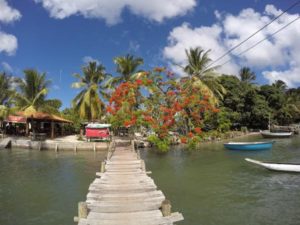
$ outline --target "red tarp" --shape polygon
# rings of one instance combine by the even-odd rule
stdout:
[[[8,122],[15,123],[26,123],[26,118],[21,116],[17,116],[9,115],[6,121]]]
[[[107,128],[86,128],[86,137],[89,138],[108,138],[109,136],[109,129]]]

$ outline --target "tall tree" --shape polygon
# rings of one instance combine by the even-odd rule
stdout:
[[[56,99],[46,99],[49,88],[51,84],[51,81],[46,79],[46,73],[40,73],[36,70],[32,69],[23,70],[25,75],[24,79],[19,79],[17,83],[19,90],[16,95],[16,104],[17,108],[29,114],[33,112],[39,111],[51,113],[58,113],[58,110],[61,105],[60,100]]]
[[[73,99],[73,105],[76,111],[78,111],[80,118],[89,120],[89,121],[93,120],[100,119],[103,114],[104,110],[104,105],[103,101],[99,96],[105,96],[105,89],[103,85],[104,81],[109,75],[106,73],[105,68],[102,64],[99,65],[95,62],[90,62],[82,68],[83,75],[77,74],[73,75],[80,81],[72,83],[72,87],[81,89],[80,93]]]
[[[208,92],[211,96],[212,100],[216,103],[218,102],[217,96],[222,99],[225,90],[217,78],[216,70],[219,66],[210,67],[211,61],[212,61],[209,57],[209,51],[205,51],[199,47],[194,48],[190,48],[189,50],[186,50],[186,54],[188,63],[183,69],[189,76],[191,81],[192,86],[199,88],[204,91]]]
[[[281,80],[278,80],[276,81],[271,85],[280,91],[283,92],[287,89],[287,86],[285,82]]]
[[[0,105],[3,105],[8,106],[11,102],[11,100],[14,94],[14,90],[12,88],[12,84],[15,83],[16,79],[10,76],[9,76],[5,73],[0,73]]]
[[[240,69],[239,74],[240,79],[243,83],[247,83],[249,84],[253,82],[256,78],[256,76],[254,72],[252,71],[251,70],[249,67],[244,67]]]
[[[124,56],[117,57],[113,60],[117,67],[116,70],[119,75],[119,76],[112,77],[108,80],[107,85],[110,87],[114,87],[120,84],[120,83],[129,81],[135,78],[138,72],[142,72],[138,70],[138,67],[142,65],[144,62],[142,58],[138,57],[134,57],[133,55],[127,54],[128,55]]]
[[[4,119],[8,116],[13,97],[14,97],[14,90],[12,89],[12,85],[15,81],[16,80],[12,77],[4,73],[0,73],[0,116],[0,127],[2,127],[2,123]]]

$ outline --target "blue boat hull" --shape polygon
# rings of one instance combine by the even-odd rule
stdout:
[[[272,148],[274,142],[263,142],[265,143],[260,143],[250,144],[252,143],[246,144],[233,144],[227,143],[229,144],[224,144],[224,147],[230,150],[244,150],[248,151],[263,150],[267,150]]]

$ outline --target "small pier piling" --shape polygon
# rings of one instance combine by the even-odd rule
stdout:
[[[97,178],[90,185],[86,202],[80,202],[78,211],[79,215],[73,219],[80,225],[167,225],[171,225],[175,222],[183,220],[182,214],[178,213],[172,213],[170,201],[166,199],[163,193],[158,190],[152,178],[147,175],[146,167],[144,161],[140,159],[134,148],[134,143],[129,141],[114,140],[110,145],[108,152],[107,159],[101,164],[100,173],[96,173]]]

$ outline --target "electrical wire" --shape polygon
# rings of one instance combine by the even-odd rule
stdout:
[[[256,31],[245,39],[238,44],[233,47],[230,49],[225,53],[209,64],[207,67],[210,67],[221,59],[223,58],[237,48],[250,39],[265,28],[271,24],[287,12],[293,8],[300,3],[300,0],[296,2],[289,7],[280,14],[274,18],[268,23],[266,24],[258,30]]]
[[[291,21],[273,33],[261,40],[254,44],[248,48],[241,52],[237,55],[235,56],[239,56],[242,55],[250,50],[254,48],[258,45],[262,43],[264,41],[274,36],[278,33],[286,28],[299,19],[300,19],[300,16],[297,17],[297,18]],[[222,64],[221,63],[220,67],[226,64],[232,60],[233,59],[230,59],[228,60]]]

